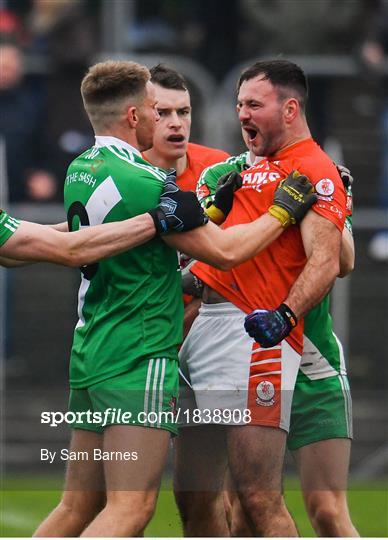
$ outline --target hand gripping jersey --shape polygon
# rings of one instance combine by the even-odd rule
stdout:
[[[304,349],[298,378],[302,379],[301,372],[314,380],[333,376],[338,374],[346,376],[346,368],[341,344],[333,331],[332,319],[329,312],[329,294],[323,300],[308,313],[304,319]],[[197,186],[197,196],[204,208],[213,197],[218,180],[221,175],[234,171],[241,173],[251,167],[250,154],[247,150],[238,156],[231,157],[223,162],[212,166],[203,171]],[[346,218],[345,224],[349,231],[352,232],[352,189],[350,185],[347,191]],[[263,158],[257,158],[259,162]]]
[[[187,165],[185,169],[177,178],[177,183],[180,188],[185,191],[195,191],[199,177],[204,169],[225,159],[230,155],[221,150],[208,147],[192,143],[188,143],[187,151],[186,155],[187,159]],[[185,306],[192,301],[193,297],[187,294],[183,294],[183,297]],[[182,268],[187,264],[190,259],[185,259],[183,255],[181,259]]]
[[[209,166],[224,160],[229,156],[226,152],[216,149],[192,143],[189,143],[187,150],[187,168],[177,178],[177,183],[180,188],[185,191],[191,190],[195,191],[199,177],[204,169]]]
[[[181,291],[181,281],[176,252],[165,244],[160,238],[156,237],[148,242],[121,254],[82,268],[82,278],[78,299],[78,310],[79,320],[75,328],[70,367],[70,383],[72,388],[83,388],[129,370],[133,364],[156,357],[176,358],[178,345],[182,339],[183,309]],[[143,160],[139,152],[126,143],[113,137],[96,137],[96,145],[74,160],[68,169],[64,191],[65,204],[70,230],[85,226],[123,220],[143,213],[157,206],[166,174]]]
[[[0,209],[0,246],[4,245],[7,241],[16,231],[20,223],[20,221],[13,218],[4,211]]]
[[[272,202],[274,192],[279,182],[295,169],[307,175],[315,185],[319,199],[312,209],[332,222],[341,232],[345,221],[345,194],[342,182],[334,165],[329,158],[311,138],[290,146],[272,158],[265,158],[249,169],[244,170],[244,158],[247,152],[222,164],[239,168],[243,178],[243,186],[236,194],[232,210],[222,227],[226,228],[239,223],[246,223],[256,219],[267,211]],[[306,264],[306,258],[300,233],[299,227],[290,227],[273,243],[252,259],[227,272],[220,271],[202,263],[197,263],[192,270],[199,278],[241,309],[247,313],[257,308],[274,309],[287,297],[289,291]],[[302,353],[303,343],[303,320],[286,339],[298,353]],[[206,183],[202,178],[198,185],[197,193],[200,199],[206,199]],[[212,173],[205,171],[203,177]]]

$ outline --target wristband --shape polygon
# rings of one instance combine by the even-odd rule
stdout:
[[[296,316],[290,308],[284,303],[282,303],[279,307],[277,311],[279,312],[288,323],[291,329],[296,327],[298,323],[298,320]]]
[[[212,222],[213,222],[218,225],[220,225],[225,220],[225,216],[223,212],[217,207],[213,204],[212,204],[208,206],[210,207],[205,208],[205,212]]]
[[[278,205],[273,205],[268,209],[268,213],[277,219],[281,224],[283,228],[287,228],[290,225],[295,223],[295,221],[292,217],[288,211]]]
[[[157,235],[161,235],[167,233],[169,229],[168,222],[164,213],[157,207],[148,212],[153,220],[156,232]]]

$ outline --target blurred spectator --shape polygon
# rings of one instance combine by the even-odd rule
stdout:
[[[211,71],[214,77],[219,78],[223,77],[232,66],[239,61],[239,38],[241,31],[239,24],[238,0],[211,0],[211,10],[209,0],[151,0],[143,1],[137,0],[134,23],[129,30],[129,43],[136,51],[149,52],[159,51],[187,56],[198,62]]]
[[[39,135],[42,119],[42,105],[37,94],[25,80],[23,59],[20,49],[12,43],[2,43],[0,47],[0,138],[5,148],[6,172],[8,181],[10,202],[17,202],[29,199],[38,200],[49,200],[54,196],[56,189],[55,181],[53,177],[48,171],[43,169],[43,159],[41,155]]]
[[[243,57],[262,56],[272,57],[277,56],[289,57],[296,55],[308,56],[315,55],[349,55],[354,53],[355,36],[362,25],[363,4],[362,0],[274,0],[240,0],[240,8],[245,20],[243,25],[241,49]],[[327,103],[330,91],[330,81],[325,77],[309,77],[309,84],[311,89],[308,110],[309,121],[314,138],[323,147],[329,135],[328,114]]]
[[[33,0],[31,12],[26,20],[30,37],[29,49],[34,53],[41,53],[49,55],[53,63],[71,67],[88,65],[90,59],[98,50],[98,43],[95,18],[98,13],[99,1],[92,2],[88,0]]]
[[[18,42],[18,43],[22,43],[24,38],[24,31],[22,22],[19,16],[8,8],[8,7],[4,2],[0,2],[0,34],[3,41],[9,41],[14,40]]]
[[[93,144],[94,140],[91,128],[84,112],[79,87],[85,72],[97,53],[99,44],[98,17],[99,2],[87,0],[33,0],[32,9],[26,20],[30,37],[30,52],[45,58],[48,69],[46,80],[47,92],[42,129],[42,141],[47,157],[47,166],[53,172],[58,184],[57,199],[62,202],[62,185],[69,163],[78,155]],[[36,195],[47,189],[46,183],[42,180],[31,187],[30,193]]]
[[[142,52],[153,52],[154,50],[171,53],[175,51],[178,45],[178,27],[177,14],[179,10],[176,0],[166,0],[163,2],[156,0],[149,0],[146,2],[141,2],[137,1],[135,4],[134,17],[129,28],[128,39],[129,45],[137,51]]]
[[[361,48],[361,58],[368,69],[369,75],[374,75],[380,84],[381,94],[380,130],[381,136],[380,188],[379,191],[379,203],[385,212],[385,216],[387,228],[374,236],[369,246],[369,252],[370,256],[377,260],[384,261],[388,261],[388,79],[387,75],[388,63],[388,0],[380,0],[377,5],[377,8],[371,17],[366,39]]]
[[[360,25],[363,5],[361,0],[305,0],[240,0],[241,11],[245,16],[248,32],[246,28],[244,35],[250,50],[255,47],[260,49],[260,54],[308,55],[319,54],[350,54],[354,43],[354,29]],[[252,32],[253,27],[257,32]]]

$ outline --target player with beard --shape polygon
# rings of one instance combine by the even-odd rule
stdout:
[[[346,495],[346,490],[352,434],[351,400],[342,347],[334,332],[329,309],[329,297],[327,297],[307,314],[304,321],[304,338],[302,359],[296,382],[291,412],[290,431],[287,440],[287,448],[292,451],[298,467],[307,512],[318,536],[358,536],[350,518]],[[226,174],[242,173],[262,159],[253,153],[247,132],[242,130],[243,139],[249,150],[206,169],[201,176],[197,188],[197,195],[204,208],[212,201],[219,178]],[[354,244],[352,234],[352,178],[349,171],[342,166],[338,168],[347,193],[347,215],[343,232],[341,255],[341,278],[352,270],[354,263]],[[232,536],[250,536],[252,532],[246,521],[237,497],[233,491],[225,497]],[[325,194],[318,194],[318,198],[325,198]]]
[[[95,145],[84,152],[70,164],[65,181],[64,197],[70,231],[86,226],[128,219],[149,212],[158,233],[155,238],[123,253],[83,268],[78,300],[78,322],[75,329],[70,362],[70,389],[69,409],[73,415],[71,451],[86,453],[87,459],[69,460],[64,492],[60,503],[36,531],[35,536],[140,536],[153,514],[171,435],[178,431],[174,417],[178,382],[177,348],[182,339],[183,308],[181,298],[181,280],[177,265],[176,249],[184,249],[192,256],[225,270],[250,258],[283,232],[286,225],[300,222],[317,197],[305,176],[297,177],[292,171],[272,196],[273,203],[266,214],[253,222],[223,231],[211,223],[182,234],[163,235],[169,228],[170,217],[178,232],[185,225],[175,212],[174,194],[179,191],[173,175],[151,165],[140,154],[151,146],[158,117],[155,93],[148,69],[133,62],[108,61],[92,66],[82,81],[81,90],[85,108],[96,135]],[[161,195],[168,197],[171,192],[173,196],[164,210],[157,204]],[[199,205],[194,193],[182,193],[191,199],[191,205]],[[202,210],[197,215],[197,226],[206,223]],[[103,451],[108,455],[108,459],[94,459]],[[108,412],[124,411],[120,418]],[[225,201],[221,198],[217,207],[221,210]],[[95,421],[88,412],[98,413]],[[136,460],[124,455],[135,453]]]
[[[201,311],[182,347],[180,356],[183,369],[193,388],[193,393],[183,388],[182,408],[205,410],[249,408],[251,415],[250,425],[209,426],[220,422],[211,415],[181,428],[177,444],[175,492],[187,535],[228,535],[230,531],[214,526],[217,521],[225,523],[225,512],[216,492],[222,489],[226,463],[222,457],[227,449],[228,463],[242,506],[254,535],[271,536],[296,536],[297,530],[284,504],[281,486],[281,472],[290,417],[292,396],[299,367],[303,343],[303,316],[326,295],[339,271],[339,258],[342,232],[345,218],[345,193],[336,168],[311,138],[305,115],[307,84],[302,69],[286,61],[259,62],[244,72],[239,80],[237,108],[240,121],[255,155],[264,157],[262,161],[242,173],[242,188],[236,192],[232,209],[222,227],[252,221],[268,207],[270,194],[291,169],[297,169],[309,175],[317,188],[325,191],[325,197],[314,206],[300,227],[284,235],[251,260],[228,272],[220,272],[198,262],[191,271],[206,284]],[[243,332],[244,315],[257,308],[261,309],[249,317],[251,339]]]

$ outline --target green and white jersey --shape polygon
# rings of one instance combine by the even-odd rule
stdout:
[[[224,161],[208,167],[202,172],[197,184],[196,192],[198,200],[205,209],[207,205],[213,199],[218,180],[223,175],[234,170],[240,173],[246,168],[253,166],[250,162],[250,155],[249,150],[239,155],[230,157]]]
[[[329,310],[329,296],[327,296],[305,316],[304,323],[304,346],[298,379],[303,377],[302,373],[310,379],[315,380],[338,375],[346,375],[346,369],[342,345],[333,331],[332,320]],[[198,182],[197,189],[197,197],[204,207],[213,198],[219,177],[224,174],[234,170],[240,172],[254,164],[250,160],[250,155],[248,151],[236,157],[232,157],[221,163],[211,166],[204,170]],[[352,226],[351,214],[346,219],[346,226],[351,232]],[[351,188],[348,189],[348,199],[352,197]],[[261,161],[258,157],[255,162]]]
[[[7,241],[16,231],[20,224],[20,221],[14,218],[13,218],[4,211],[0,209],[0,246],[4,245]]]
[[[70,364],[70,384],[72,388],[83,388],[128,371],[137,363],[156,357],[177,358],[177,348],[182,340],[183,313],[181,279],[176,251],[165,244],[158,236],[146,243],[121,254],[82,268],[82,279],[78,297],[78,322],[75,329]],[[166,173],[146,162],[135,148],[117,138],[97,136],[95,145],[73,161],[69,167],[64,185],[64,198],[70,231],[80,227],[124,220],[146,212],[158,204]]]

